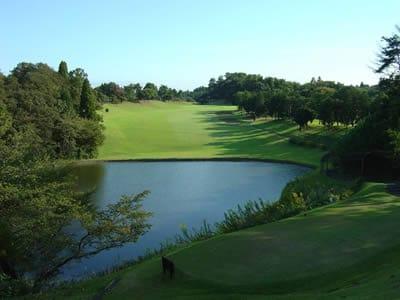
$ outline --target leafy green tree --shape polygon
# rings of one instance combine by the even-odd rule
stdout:
[[[370,111],[365,118],[358,122],[356,126],[346,135],[342,139],[338,144],[335,150],[339,160],[349,153],[358,152],[385,151],[390,154],[393,160],[397,158],[398,144],[398,133],[400,130],[400,94],[399,53],[397,49],[399,40],[398,34],[395,34],[388,38],[383,38],[384,44],[378,57],[379,65],[376,72],[388,75],[380,80],[378,88],[378,94],[376,98],[373,102]],[[344,169],[347,166],[343,165]]]
[[[158,97],[158,92],[157,87],[155,84],[151,83],[146,83],[146,84],[142,90],[141,93],[141,97],[139,97],[143,100],[156,100],[160,97]]]
[[[289,110],[291,101],[289,93],[287,91],[279,89],[270,96],[267,102],[267,108],[269,113],[273,118],[277,118],[281,119],[287,117],[288,117],[290,109]]]
[[[158,94],[161,100],[165,101],[170,100],[171,100],[178,95],[177,94],[176,90],[174,90],[164,85],[161,85],[159,89]]]
[[[95,90],[101,93],[101,94],[105,96],[105,98],[103,98],[103,101],[108,102],[120,102],[126,100],[126,97],[124,88],[113,82],[108,82],[110,83],[104,83],[99,86]]]
[[[32,160],[30,145],[32,138],[28,131],[15,136],[8,145],[2,144],[0,148],[0,179],[2,183],[0,187],[0,215],[7,216],[7,222],[2,222],[0,233],[0,264],[1,270],[12,280],[30,278],[33,282],[32,288],[39,288],[48,280],[57,275],[61,267],[71,261],[94,255],[104,250],[120,246],[128,242],[134,242],[150,228],[147,219],[150,214],[142,209],[141,203],[147,192],[132,196],[123,196],[119,202],[108,206],[105,210],[92,210],[86,195],[77,193],[73,179],[70,175],[70,166],[48,161],[43,156],[39,160],[37,155]],[[81,227],[80,233],[65,230],[73,222]]]
[[[127,100],[133,102],[139,100],[141,93],[141,88],[140,84],[136,83],[138,84],[130,84],[126,86],[124,86],[124,90]]]
[[[204,86],[200,86],[202,87],[195,88],[190,94],[190,98],[192,98],[201,104],[205,104],[209,102],[210,100],[209,96],[210,98],[209,88]],[[238,104],[237,102],[236,104]]]
[[[247,112],[251,111],[250,110],[249,100],[251,96],[251,92],[247,91],[240,91],[236,93],[235,94],[233,97],[234,102],[237,103],[239,110],[243,110]]]
[[[236,100],[238,104],[239,102],[239,107],[240,109],[244,109],[253,119],[254,120],[258,117],[259,117],[266,113],[265,96],[265,94],[258,92],[259,93],[253,92],[245,91],[243,92],[237,92],[234,96],[235,102]]]
[[[300,131],[306,127],[307,127],[308,123],[313,121],[315,117],[315,112],[310,109],[310,108],[303,106],[295,111],[293,118],[293,119],[299,126]]]

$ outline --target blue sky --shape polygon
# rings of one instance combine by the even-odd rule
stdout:
[[[377,82],[377,76],[371,71],[381,36],[393,33],[395,24],[400,24],[400,0],[367,1],[349,0],[301,0],[246,0],[158,1],[152,0],[132,1],[112,0],[107,1],[1,0],[0,11],[0,70],[6,74],[20,61],[45,62],[56,69],[60,60],[66,60],[70,68],[81,67],[86,70],[93,85],[97,85],[102,82],[113,81],[123,84],[134,82],[144,83],[150,81],[182,89],[188,89],[207,84],[209,79],[225,73],[238,71],[278,77],[301,82],[309,81],[313,76],[352,84]]]

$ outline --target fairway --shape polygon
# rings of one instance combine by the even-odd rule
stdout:
[[[244,119],[237,111],[235,106],[198,105],[187,103],[167,103],[156,101],[149,101],[143,104],[125,103],[104,105],[102,112],[104,120],[106,138],[104,144],[100,147],[98,159],[107,160],[187,158],[213,158],[234,157],[266,159],[297,162],[317,166],[324,151],[318,149],[301,147],[289,143],[288,138],[292,135],[297,134],[298,130],[295,125],[286,121],[269,121],[261,120],[254,122]]]

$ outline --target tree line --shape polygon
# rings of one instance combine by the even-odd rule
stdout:
[[[121,86],[113,82],[104,83],[94,89],[101,102],[109,102],[116,103],[124,101],[136,102],[142,100],[160,100],[164,101],[175,100],[182,100],[195,101],[201,104],[211,103],[218,101],[235,105],[255,119],[262,116],[269,116],[279,119],[290,119],[296,122],[302,130],[310,122],[316,119],[328,127],[340,124],[353,126],[368,114],[373,100],[378,92],[377,87],[363,84],[356,86],[349,86],[341,83],[312,78],[310,82],[303,84],[275,78],[236,72],[238,73],[227,73],[216,80],[211,78],[207,87],[200,87],[190,91],[178,90],[162,85],[158,88],[154,83],[148,83],[142,87],[139,83]]]
[[[301,129],[316,118],[323,124],[330,127],[336,124],[341,124],[354,126],[357,122],[368,114],[372,100],[377,92],[375,87],[371,87],[362,83],[357,86],[349,86],[331,81],[325,81],[320,78],[313,78],[310,82],[303,84],[270,77],[243,73],[227,73],[216,80],[211,78],[208,86],[195,89],[191,95],[200,103],[209,103],[215,99],[234,104],[247,113],[254,119],[263,116],[268,116],[278,119],[290,119],[296,122]]]
[[[158,87],[154,83],[148,82],[142,87],[139,83],[129,84],[125,86],[121,86],[114,82],[107,82],[109,83],[104,83],[94,89],[98,94],[98,98],[103,102],[107,102],[118,103],[123,101],[136,102],[143,100],[159,100],[163,101],[180,100],[192,100],[189,91],[184,91],[171,88],[165,85],[161,85]]]

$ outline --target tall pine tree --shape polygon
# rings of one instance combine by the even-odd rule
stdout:
[[[69,75],[68,74],[68,70],[67,63],[65,61],[61,61],[59,65],[58,73],[63,77],[67,79]]]
[[[95,119],[96,115],[95,106],[94,96],[93,96],[89,81],[88,79],[85,79],[83,83],[81,92],[80,103],[79,113],[82,118],[91,119]]]

